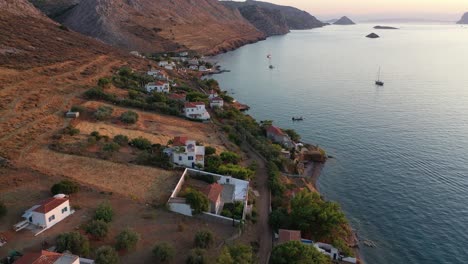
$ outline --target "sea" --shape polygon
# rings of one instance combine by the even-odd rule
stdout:
[[[252,109],[248,113],[258,120],[273,120],[277,126],[294,129],[302,135],[303,141],[321,146],[334,158],[328,160],[318,182],[318,188],[326,199],[338,202],[361,240],[375,241],[376,247],[371,248],[361,244],[361,255],[367,264],[414,263],[432,264],[453,263],[468,263],[468,27],[450,24],[383,24],[400,28],[396,30],[377,30],[373,28],[376,24],[360,24],[351,26],[328,26],[316,29],[292,32],[286,35],[271,37],[263,41],[212,58],[223,68],[231,72],[212,76],[220,82],[222,88],[242,103],[250,105]],[[384,87],[375,86],[379,68]],[[376,32],[381,38],[369,39],[364,36]],[[305,118],[300,122],[292,122],[293,116]],[[269,70],[268,53],[274,68]]]

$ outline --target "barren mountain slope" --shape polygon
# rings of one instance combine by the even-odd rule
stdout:
[[[216,0],[87,0],[80,0],[78,4],[67,11],[56,19],[72,29],[83,34],[97,38],[109,44],[129,50],[135,50],[145,52],[153,52],[180,49],[190,49],[206,53],[213,53],[233,49],[247,43],[253,42],[263,38],[263,34],[242,17],[238,10],[226,8]],[[50,4],[43,11],[50,11],[57,0],[44,0],[43,2]],[[59,1],[61,5],[65,1]]]
[[[0,0],[0,69],[0,156],[15,159],[27,154],[42,141],[46,141],[52,133],[65,126],[67,121],[63,117],[63,112],[86,90],[88,85],[94,85],[99,77],[109,74],[112,67],[120,66],[127,61],[132,61],[136,60],[102,43],[81,35],[77,33],[60,29],[58,24],[50,20],[39,12],[25,0],[15,0],[13,5],[11,0]]]

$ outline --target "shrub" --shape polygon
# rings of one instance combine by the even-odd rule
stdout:
[[[102,137],[98,131],[94,131],[90,133],[90,136],[97,138],[95,139],[99,141],[101,138]]]
[[[139,117],[137,113],[132,111],[128,111],[121,114],[123,115],[120,116],[120,120],[123,122],[130,124],[133,124],[137,122]]]
[[[225,175],[231,175],[232,177],[244,180],[249,179],[253,176],[254,172],[251,170],[238,165],[228,164],[224,164],[226,165],[221,165],[218,169],[218,173]]]
[[[205,155],[207,156],[212,155],[216,153],[216,149],[214,147],[208,146],[205,148]]]
[[[228,138],[229,140],[239,146],[241,145],[242,141],[238,135],[233,133],[229,133]]]
[[[123,135],[116,135],[115,137],[114,135],[113,141],[121,146],[125,146],[128,145],[129,140],[127,136]]]
[[[152,144],[149,140],[142,137],[139,137],[134,139],[129,143],[133,146],[141,150],[146,150],[151,149],[152,145]]]
[[[69,125],[69,126],[66,127],[63,132],[65,133],[63,134],[67,134],[71,136],[74,136],[80,133],[80,130]]]
[[[194,243],[195,247],[201,248],[205,248],[204,249],[211,247],[210,246],[213,242],[213,235],[211,231],[205,230],[201,230],[203,231],[199,231],[195,234]]]
[[[98,264],[115,264],[119,263],[119,257],[115,249],[109,246],[101,246],[101,247],[97,249],[95,263]]]
[[[154,256],[155,256],[157,261],[160,263],[166,262],[171,260],[174,256],[175,255],[175,251],[172,245],[169,244],[164,242],[165,243],[161,243],[155,246],[152,251]]]
[[[71,107],[70,111],[75,112],[79,112],[81,114],[85,112],[86,112],[86,108],[82,106],[78,105],[75,105]]]
[[[106,203],[101,203],[96,210],[94,217],[95,220],[101,220],[107,223],[111,222],[113,218],[114,214],[113,210],[110,204]]]
[[[216,263],[222,264],[229,263],[233,263],[231,264],[238,263],[249,264],[254,263],[253,259],[254,255],[252,247],[247,245],[240,244],[236,244],[236,245],[225,246],[222,251],[222,252],[218,258]]]
[[[63,180],[58,183],[54,184],[51,189],[51,193],[54,195],[59,194],[67,194],[67,195],[78,192],[79,190],[79,185],[75,182],[68,180]]]
[[[237,154],[232,152],[226,151],[227,152],[222,152],[220,155],[221,160],[225,163],[238,164],[240,161],[240,156]]]
[[[165,169],[173,169],[173,165],[170,161],[170,157],[164,153],[163,154],[162,150],[151,152],[145,150],[138,154],[136,161],[137,164],[142,165],[153,166]]]
[[[191,250],[188,257],[186,261],[187,264],[204,264],[205,262],[205,256],[204,258],[205,251],[202,249],[197,248]]]
[[[106,88],[110,87],[111,81],[109,78],[100,78],[98,81],[98,86],[102,88]]]
[[[83,256],[81,255],[85,255],[85,256],[89,254],[89,243],[88,239],[84,236],[77,232],[69,232],[71,233],[66,233],[60,234],[57,238],[56,244],[56,248],[58,252],[70,251],[73,254]]]
[[[205,194],[197,190],[190,188],[188,188],[185,193],[186,202],[190,205],[192,209],[194,214],[199,214],[204,211],[208,211],[209,207],[209,201]]]
[[[130,229],[126,229],[120,233],[116,238],[117,243],[116,244],[116,248],[119,250],[129,250],[135,248],[137,243],[138,242],[140,238],[139,234],[134,231]]]
[[[116,152],[120,149],[120,145],[114,142],[109,142],[111,143],[106,143],[103,147],[103,151],[108,152]]]
[[[7,208],[5,204],[1,201],[0,202],[0,218],[4,217],[7,213]]]
[[[98,120],[104,120],[108,119],[112,116],[113,110],[113,108],[109,106],[100,106],[94,114],[95,118]]]
[[[96,238],[103,238],[107,236],[108,232],[108,225],[105,221],[99,220],[92,220],[91,222],[87,224],[85,229],[86,233],[87,233],[95,237]]]

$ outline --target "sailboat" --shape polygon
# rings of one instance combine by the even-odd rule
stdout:
[[[271,61],[272,57],[271,54],[268,54],[267,57],[269,60],[269,68],[272,69],[275,67],[273,66]]]
[[[384,82],[380,80],[380,76],[381,70],[379,66],[379,69],[377,79],[375,82],[376,85],[379,86],[384,86]]]

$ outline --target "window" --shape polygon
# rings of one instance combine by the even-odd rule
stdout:
[[[179,161],[182,161],[182,156],[179,156]]]
[[[194,160],[194,157],[192,156],[188,156],[188,160],[191,160],[189,161]]]
[[[68,207],[64,207],[62,210],[62,214],[68,211]]]
[[[50,216],[48,219],[50,223],[52,221],[55,220],[55,215]]]
[[[228,178],[226,178],[226,183],[230,183],[230,179]]]

